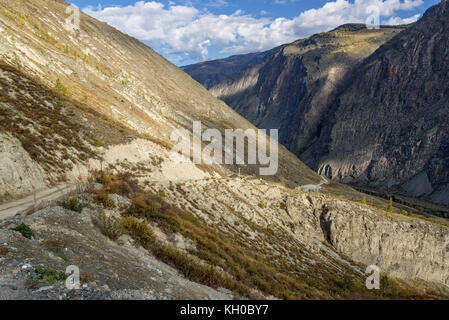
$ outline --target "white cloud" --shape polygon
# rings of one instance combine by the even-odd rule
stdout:
[[[396,16],[392,17],[391,17],[382,24],[386,25],[394,25],[409,24],[415,22],[419,19],[420,15],[421,14],[417,14],[413,16],[408,18],[401,18]]]
[[[205,11],[200,10],[191,5],[177,5],[172,3],[167,6],[157,1],[146,2],[140,1],[131,6],[121,7],[116,6],[103,8],[87,7],[83,11],[92,16],[106,22],[120,30],[147,43],[156,50],[168,55],[177,55],[181,60],[184,56],[194,60],[206,59],[208,52],[208,48],[212,46],[220,48],[221,52],[228,54],[245,53],[266,50],[318,32],[326,31],[345,23],[356,22],[364,22],[371,13],[368,8],[376,6],[381,16],[387,20],[381,20],[387,24],[399,24],[415,22],[419,15],[404,19],[398,17],[397,12],[403,10],[411,10],[423,4],[423,0],[336,0],[328,2],[320,8],[308,10],[291,19],[281,18],[273,19],[265,17],[256,18],[239,10],[230,15],[218,15]],[[226,5],[227,1],[218,0],[208,2],[217,5]]]

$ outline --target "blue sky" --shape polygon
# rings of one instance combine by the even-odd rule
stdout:
[[[427,8],[439,2],[439,0],[270,0],[156,0],[148,1],[126,0],[71,0],[71,2],[87,13],[144,42],[177,65],[183,65],[211,58],[225,57],[230,55],[261,51],[308,36],[314,33],[329,30],[344,23],[374,21],[377,15],[381,24],[399,24],[417,21]]]

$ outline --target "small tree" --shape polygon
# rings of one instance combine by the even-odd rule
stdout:
[[[389,202],[387,209],[388,212],[391,212],[393,209],[393,201],[392,197],[390,197]]]
[[[281,177],[281,181],[280,182],[282,186],[286,186],[285,185],[284,177]]]
[[[55,87],[54,87],[56,91],[63,94],[64,95],[68,95],[68,90],[62,83],[59,78],[58,78],[55,83]]]
[[[361,203],[365,205],[367,204],[366,197],[365,195],[363,196],[362,197]]]

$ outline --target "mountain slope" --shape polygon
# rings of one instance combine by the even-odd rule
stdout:
[[[329,32],[317,34],[305,39],[299,40],[291,44],[285,45],[267,52],[261,62],[233,75],[230,79],[226,79],[212,87],[210,91],[259,128],[279,128],[279,141],[293,152],[299,152],[309,145],[319,130],[322,118],[326,113],[337,88],[346,74],[359,62],[370,54],[386,41],[404,29],[404,27],[384,27],[379,30],[368,30],[364,25],[351,24],[344,25]],[[200,63],[195,70],[194,66],[184,70],[194,76],[205,68]],[[220,77],[221,69],[216,70]]]
[[[109,26],[81,13],[80,28],[77,32],[67,32],[64,28],[67,4],[63,1],[36,0],[28,1],[21,0],[13,2],[2,0],[0,16],[0,57],[3,61],[55,91],[65,99],[75,101],[88,110],[131,130],[142,137],[147,137],[164,144],[168,148],[174,144],[170,140],[170,135],[174,129],[185,128],[191,130],[193,120],[203,121],[203,127],[212,127],[223,131],[228,128],[255,128],[187,75],[151,49],[134,39],[121,33]],[[280,171],[275,179],[279,180],[282,176],[296,184],[314,182],[318,183],[321,179],[285,149],[280,147]],[[247,172],[257,173],[256,168],[249,166],[241,169]]]
[[[252,53],[244,55],[237,55],[222,59],[218,59],[206,61],[191,65],[181,67],[181,69],[190,75],[194,79],[203,85],[207,89],[209,89],[218,83],[226,79],[230,78],[234,75],[251,66],[259,63],[268,52],[261,53]]]
[[[254,176],[255,167],[244,168],[238,177],[234,166],[181,163],[172,160],[170,135],[174,128],[191,128],[193,120],[201,120],[204,126],[220,129],[255,128],[184,73],[143,44],[92,18],[82,15],[79,33],[68,33],[64,28],[66,2],[33,0],[28,1],[0,1],[0,32],[0,109],[0,191],[8,197],[17,197],[35,188],[60,182],[73,185],[73,192],[53,201],[37,203],[18,215],[7,215],[0,220],[0,296],[27,298],[188,298],[269,298],[336,299],[356,297],[375,298],[446,298],[449,294],[445,288],[448,283],[447,241],[449,232],[446,221],[402,214],[398,207],[387,209],[387,202],[377,198],[367,204],[360,193],[335,183],[315,187],[323,180],[285,149],[280,148],[280,169],[273,182]],[[83,283],[90,287],[74,292],[64,287],[61,274],[69,264],[79,266]],[[378,291],[369,291],[365,286],[365,269],[374,262],[382,268],[383,287]],[[312,184],[317,193],[290,188],[305,183]]]
[[[337,180],[399,191],[415,197],[426,195],[433,201],[449,205],[449,93],[448,89],[449,51],[449,1],[444,1],[426,11],[421,20],[389,41],[361,64],[348,82],[347,87],[338,97],[331,113],[325,118],[320,138],[303,157],[313,168]]]

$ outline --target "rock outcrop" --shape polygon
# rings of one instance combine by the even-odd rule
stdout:
[[[179,207],[186,207],[195,203],[194,213],[209,220],[220,228],[227,228],[234,224],[238,234],[254,234],[258,229],[252,229],[247,220],[264,229],[276,230],[277,236],[293,239],[296,246],[307,248],[308,257],[314,260],[324,268],[332,268],[327,256],[329,251],[322,252],[324,242],[329,245],[342,263],[351,263],[345,257],[365,265],[377,265],[383,272],[405,279],[420,279],[449,285],[449,229],[447,225],[429,222],[418,218],[392,213],[367,205],[353,203],[318,193],[311,193],[287,189],[258,180],[234,179],[195,181],[182,183],[175,189],[171,190],[166,185],[158,183],[155,189],[164,191],[167,198]],[[259,236],[252,236],[250,242],[255,247],[265,247],[267,243],[258,242]],[[182,198],[182,194],[189,194],[189,199]],[[220,212],[229,212],[224,217]],[[265,204],[261,209],[260,203]]]
[[[189,66],[183,69],[201,83],[214,94],[259,128],[279,128],[279,141],[294,153],[301,152],[310,144],[319,132],[321,121],[325,115],[343,78],[355,65],[377,49],[382,44],[406,27],[383,27],[378,30],[369,30],[363,25],[349,23],[329,32],[317,34],[271,50],[258,57],[259,61],[251,64],[241,70],[229,68],[225,72],[218,66],[233,63],[240,58],[239,66],[246,62],[246,56],[223,59]],[[213,74],[215,78],[224,79],[212,86],[209,79]],[[207,73],[207,79],[198,74]]]
[[[34,190],[38,190],[46,185],[46,176],[44,170],[34,161],[30,157],[27,151],[22,146],[21,141],[8,134],[0,133],[0,202],[31,192]]]
[[[421,20],[389,41],[363,62],[351,76],[344,90],[339,95],[327,116],[323,119],[320,137],[301,158],[319,172],[339,181],[372,186],[382,189],[398,190],[415,197],[424,196],[431,200],[449,205],[448,185],[449,181],[449,94],[447,85],[448,79],[449,57],[449,1],[444,1],[426,11]]]

